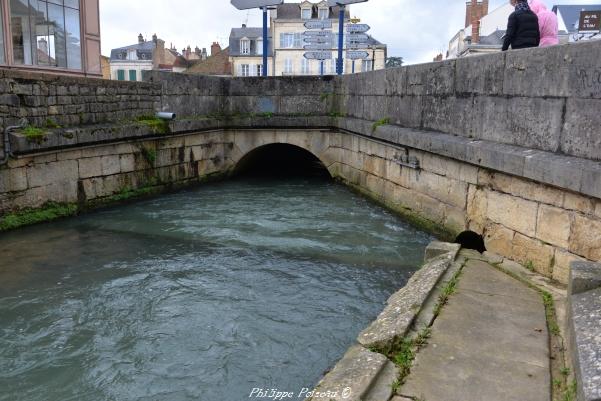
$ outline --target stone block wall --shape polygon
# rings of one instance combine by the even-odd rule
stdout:
[[[441,132],[470,138],[503,143],[601,161],[601,113],[601,44],[598,40],[541,49],[530,49],[392,69],[336,78],[336,92],[340,99],[338,112],[348,116],[373,121],[388,118],[392,124]]]
[[[42,73],[0,69],[0,126],[5,127],[17,124],[21,118],[26,118],[31,126],[42,127],[55,124],[65,127],[130,120],[142,115],[152,115],[160,106],[160,86],[147,83],[139,83],[121,82],[87,78],[62,76]]]

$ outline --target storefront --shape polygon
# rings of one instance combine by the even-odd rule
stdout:
[[[101,76],[99,10],[99,0],[0,0],[0,67],[41,70],[82,75]]]

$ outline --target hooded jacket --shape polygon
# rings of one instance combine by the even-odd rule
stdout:
[[[540,33],[539,29],[538,18],[535,13],[530,10],[526,1],[525,0],[518,3],[515,10],[509,17],[507,30],[502,49],[504,51],[508,50],[510,45],[514,49],[519,49],[533,47],[538,47],[540,42]]]
[[[541,37],[539,47],[545,47],[559,44],[558,33],[558,19],[555,13],[547,9],[546,5],[541,0],[530,0],[530,9],[537,15],[539,23],[539,29]]]

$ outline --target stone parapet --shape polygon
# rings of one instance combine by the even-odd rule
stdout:
[[[576,377],[578,401],[601,401],[601,264],[586,262],[574,262],[571,269],[568,293],[568,330],[570,351]]]

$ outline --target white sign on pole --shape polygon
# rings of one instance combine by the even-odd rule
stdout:
[[[320,21],[308,21],[304,23],[305,28],[314,30],[317,29],[317,30],[322,29],[331,29],[332,27],[332,21],[330,20],[324,20]]]
[[[303,46],[304,50],[331,50],[333,47],[331,43],[323,43],[319,44],[311,44],[305,45]]]
[[[348,34],[346,37],[347,42],[366,42],[369,40],[369,36],[367,34],[359,33],[354,33],[352,34]]]
[[[305,43],[311,43],[309,44],[316,43],[330,43],[332,42],[330,37],[323,37],[319,36],[317,37],[305,37],[304,40]]]
[[[364,51],[348,51],[346,52],[346,56],[348,59],[355,60],[362,59],[366,59],[369,57],[369,53]]]
[[[332,52],[320,51],[316,51],[312,52],[308,52],[303,55],[307,59],[323,60],[332,59]]]
[[[327,37],[332,36],[332,32],[328,31],[305,31],[303,35],[306,37],[318,37],[316,36],[323,37]]]
[[[364,33],[370,30],[371,29],[369,25],[365,24],[350,24],[352,25],[347,25],[347,32],[352,33]]]
[[[284,3],[284,0],[231,0],[231,4],[235,7],[240,10],[244,10],[258,8],[268,7],[280,5]]]

